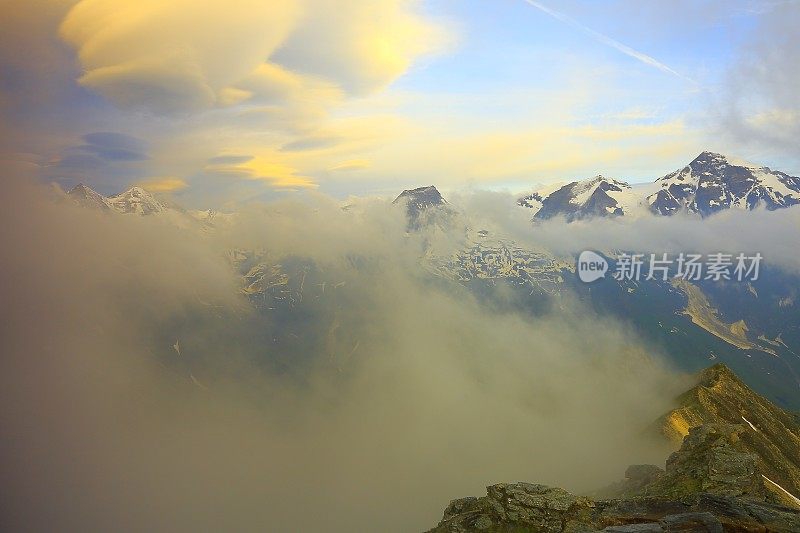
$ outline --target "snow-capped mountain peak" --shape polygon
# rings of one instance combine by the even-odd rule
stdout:
[[[67,193],[70,198],[83,207],[98,209],[105,211],[113,209],[110,203],[106,197],[95,191],[81,182]]]
[[[577,205],[581,205],[599,189],[606,192],[613,191],[621,192],[632,187],[627,183],[606,177],[598,175],[593,178],[576,183],[572,190],[574,196],[572,202]]]
[[[639,203],[638,197],[631,190],[631,186],[625,182],[598,175],[585,180],[572,182],[551,192],[535,192],[518,200],[518,205],[535,209],[535,217],[541,219],[548,219],[557,216],[565,216],[569,221],[597,216],[618,216],[626,214]]]
[[[109,197],[109,201],[113,208],[122,213],[131,213],[143,215],[158,213],[166,211],[168,207],[149,192],[137,185],[122,193],[114,196]]]
[[[230,225],[236,217],[236,213],[229,213],[221,212],[210,209],[189,211],[175,204],[159,198],[142,187],[134,186],[122,193],[108,197],[102,195],[83,184],[79,184],[68,192],[66,195],[82,207],[127,215],[155,215],[170,221],[176,226],[182,228],[198,228],[202,230]]]
[[[704,217],[728,208],[750,210],[761,207],[771,210],[800,204],[800,178],[759,165],[710,151],[704,151],[683,168],[659,178],[651,183],[632,186],[625,182],[600,176],[570,183],[557,189],[541,190],[519,199],[518,205],[533,209],[536,218],[545,219],[562,216],[569,221],[585,218],[638,214],[650,212],[657,215],[672,215],[679,212],[696,213]]]
[[[751,210],[760,207],[772,210],[800,203],[800,179],[765,167],[709,151],[704,151],[685,167],[656,180],[660,190],[648,196],[647,202],[652,212],[662,215],[670,215],[680,212],[696,213],[706,216],[728,208]]]

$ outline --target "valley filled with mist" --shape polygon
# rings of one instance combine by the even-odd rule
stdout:
[[[417,209],[379,199],[355,199],[345,203],[321,196],[251,206],[213,224],[146,194],[158,207],[153,214],[119,213],[81,204],[70,195],[12,180],[13,201],[2,212],[6,317],[3,336],[9,349],[2,363],[2,394],[5,458],[21,453],[27,460],[4,463],[4,478],[12,485],[10,523],[63,524],[67,528],[123,526],[133,530],[168,530],[204,527],[286,530],[419,530],[433,523],[450,495],[476,493],[490,481],[532,479],[578,492],[594,490],[617,479],[628,463],[663,461],[671,446],[645,431],[693,382],[688,371],[710,365],[709,353],[699,349],[678,360],[633,323],[598,309],[564,279],[575,276],[569,257],[591,241],[596,249],[632,249],[642,245],[705,249],[760,249],[776,270],[796,280],[796,233],[766,241],[758,224],[798,224],[793,210],[739,214],[713,219],[639,219],[635,235],[616,219],[584,225],[551,220],[524,235],[527,214],[493,193],[465,193],[452,202]],[[504,248],[550,258],[541,286],[512,269],[474,275],[477,285],[459,278],[457,263],[440,260],[474,250],[474,230],[500,240]],[[746,217],[752,233],[729,231]]]

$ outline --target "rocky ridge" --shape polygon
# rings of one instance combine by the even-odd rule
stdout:
[[[754,392],[746,385],[725,365],[717,364],[700,373],[698,384],[677,399],[677,407],[664,415],[657,423],[658,430],[667,438],[677,445],[686,440],[691,428],[705,424],[730,424],[741,428],[737,437],[737,448],[755,456],[758,470],[770,480],[796,495],[800,495],[800,426],[796,415],[778,407],[762,396]]]
[[[669,457],[663,469],[654,465],[633,465],[627,469],[624,480],[600,491],[592,497],[574,495],[563,489],[528,483],[504,483],[488,486],[486,496],[455,499],[446,507],[442,521],[428,533],[509,532],[673,532],[795,532],[800,531],[800,502],[788,488],[773,480],[766,471],[777,477],[772,449],[754,446],[750,435],[754,430],[748,422],[740,424],[724,422],[732,412],[739,404],[767,402],[751,414],[762,426],[761,432],[769,439],[789,438],[789,447],[800,435],[800,428],[793,417],[747,389],[730,370],[722,365],[717,365],[701,373],[698,387],[688,392],[690,398],[700,388],[718,399],[713,402],[706,400],[705,406],[719,406],[714,422],[711,407],[697,413],[699,424],[687,429],[680,448]],[[744,395],[738,404],[726,404],[724,400],[737,393]],[[787,467],[793,468],[795,457],[785,457]],[[792,471],[788,477],[779,477],[790,486]],[[772,426],[776,416],[784,426]],[[775,447],[782,448],[786,443],[776,442]],[[763,423],[758,417],[762,414],[767,418]],[[671,412],[660,421],[670,420]],[[687,403],[685,394],[678,401]]]

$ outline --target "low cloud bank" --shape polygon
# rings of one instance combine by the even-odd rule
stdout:
[[[678,253],[682,252],[715,253],[761,252],[764,257],[764,264],[790,272],[800,272],[800,231],[800,207],[771,211],[763,210],[747,211],[731,210],[721,212],[705,219],[696,216],[680,215],[669,217],[653,216],[594,219],[566,224],[563,219],[538,221],[532,226],[532,209],[513,208],[515,197],[507,193],[480,191],[457,196],[454,200],[469,217],[472,225],[504,234],[525,245],[561,255],[573,256],[587,249],[605,251],[623,250],[630,251]]]
[[[483,307],[458,286],[433,282],[416,267],[424,236],[405,237],[403,212],[372,201],[346,212],[327,199],[251,207],[234,227],[217,235],[194,234],[147,217],[112,217],[53,201],[39,189],[12,178],[4,188],[11,201],[0,212],[3,356],[0,365],[0,485],[5,503],[0,522],[7,530],[132,530],[411,531],[434,524],[449,498],[480,493],[487,483],[528,479],[578,490],[593,488],[618,477],[629,462],[663,460],[665,452],[641,437],[642,429],[666,408],[672,395],[688,386],[684,378],[667,371],[635,335],[617,323],[583,315],[573,309],[536,319],[499,306]],[[276,325],[275,314],[255,309],[239,291],[240,280],[226,258],[232,248],[263,249],[277,261],[299,255],[314,263],[320,276],[339,285],[307,294],[307,319],[297,319],[291,326],[314,341],[299,370],[278,372],[266,362],[286,356],[268,342],[255,342]]]

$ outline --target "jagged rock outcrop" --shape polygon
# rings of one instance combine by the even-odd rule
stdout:
[[[684,401],[682,417],[688,425],[680,448],[666,460],[665,470],[653,465],[633,465],[627,469],[624,480],[598,492],[595,499],[574,495],[562,489],[527,483],[499,484],[488,487],[486,497],[454,499],[448,506],[440,523],[430,533],[504,532],[670,532],[674,531],[711,532],[800,532],[800,500],[765,471],[789,483],[794,475],[793,469],[800,456],[786,456],[799,432],[792,416],[751,391],[725,365],[717,365],[701,373],[699,385],[681,397]],[[789,469],[782,477],[775,470],[780,465]],[[672,413],[665,416],[662,422],[670,420]],[[743,423],[736,423],[735,417],[743,418]],[[771,442],[783,438],[789,442]]]
[[[719,424],[706,424],[691,429],[681,448],[667,459],[665,473],[640,489],[640,494],[674,498],[680,498],[706,492],[726,496],[736,497],[743,496],[761,500],[765,500],[767,496],[763,478],[757,466],[758,456],[748,452],[742,441],[742,435],[747,429],[741,425]]]
[[[589,531],[594,502],[587,498],[576,496],[563,489],[528,483],[503,483],[487,487],[487,496],[479,498],[465,498],[452,501],[445,510],[442,522],[430,532],[445,532],[456,533],[478,531],[523,531],[527,528],[532,531],[550,532],[575,531]]]
[[[655,497],[643,497],[624,499],[593,500],[573,495],[561,489],[526,483],[492,485],[487,488],[487,496],[457,499],[448,505],[440,523],[427,533],[522,533],[639,532],[686,532],[709,533],[736,532],[767,532],[790,533],[800,531],[800,511],[766,501],[706,493],[699,493],[678,499]]]
[[[763,532],[790,533],[799,531],[800,523],[800,511],[772,503],[742,498],[729,497],[705,493],[701,493],[694,496],[676,500],[646,497],[621,500],[606,500],[595,502],[595,531],[633,531],[719,533],[724,532]],[[529,529],[531,533],[536,529]]]

